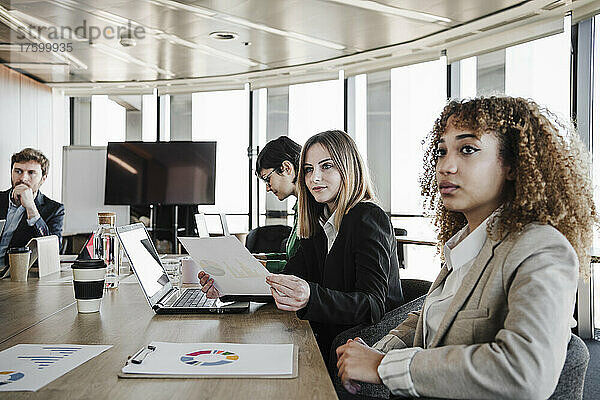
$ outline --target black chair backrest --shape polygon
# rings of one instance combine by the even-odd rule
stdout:
[[[266,225],[254,229],[249,232],[246,239],[246,246],[251,253],[262,253],[285,252],[285,243],[290,234],[292,229],[290,226],[282,225]]]

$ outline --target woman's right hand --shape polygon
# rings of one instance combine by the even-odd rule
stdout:
[[[200,285],[202,286],[202,291],[206,294],[208,299],[215,299],[220,297],[220,293],[214,286],[214,279],[210,278],[209,274],[203,271],[199,271],[198,276]]]

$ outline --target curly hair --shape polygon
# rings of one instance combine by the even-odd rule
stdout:
[[[529,223],[536,222],[553,226],[565,236],[574,248],[579,258],[581,276],[588,277],[589,259],[588,251],[591,246],[594,227],[598,220],[593,199],[589,155],[570,122],[566,123],[551,112],[528,99],[507,97],[487,97],[460,101],[450,101],[435,122],[432,130],[423,142],[426,147],[424,158],[424,172],[420,180],[425,209],[434,216],[434,223],[438,230],[438,250],[468,222],[462,213],[448,210],[443,205],[436,181],[436,166],[438,142],[449,124],[457,128],[471,131],[478,137],[487,133],[495,133],[499,143],[499,160],[509,166],[515,175],[515,181],[506,181],[502,210],[488,223],[487,232],[491,238],[498,239],[506,234],[516,235]]]

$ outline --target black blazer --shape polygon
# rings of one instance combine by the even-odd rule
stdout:
[[[33,226],[29,226],[27,222],[27,215],[24,214],[12,236],[9,247],[21,247],[26,245],[31,238],[52,235],[57,235],[60,243],[62,232],[64,217],[64,205],[53,200],[44,195],[38,189],[38,193],[34,201],[38,210],[40,217]],[[9,197],[11,190],[0,192],[0,219],[6,219],[9,202]],[[8,264],[7,258],[4,263]]]
[[[403,304],[403,298],[399,276],[399,268],[396,249],[397,245],[391,220],[380,207],[370,202],[361,202],[351,209],[343,218],[338,234],[328,255],[327,250],[327,237],[322,229],[314,236],[307,239],[301,239],[296,255],[289,260],[283,272],[297,276],[307,281],[310,287],[310,297],[307,306],[296,313],[300,319],[309,319],[323,355],[328,361],[329,349],[334,337],[343,330],[359,324],[372,324],[378,322],[385,313]]]

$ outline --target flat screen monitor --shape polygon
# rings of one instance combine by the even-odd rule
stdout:
[[[105,198],[105,205],[147,205],[151,204],[178,205],[215,204],[216,142],[109,142],[107,148]]]

